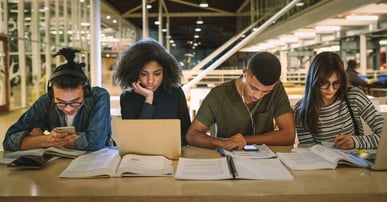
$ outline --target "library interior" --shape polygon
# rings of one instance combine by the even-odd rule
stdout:
[[[355,61],[356,73],[366,84],[359,87],[371,101],[377,111],[387,120],[387,0],[382,0],[129,0],[0,0],[0,139],[3,140],[8,129],[41,96],[46,94],[48,83],[56,67],[65,62],[54,54],[63,47],[72,47],[78,49],[77,60],[85,62],[90,85],[106,88],[110,96],[110,111],[113,119],[121,114],[120,96],[126,89],[122,89],[115,78],[120,55],[140,39],[151,38],[159,42],[176,60],[182,71],[181,87],[185,94],[190,118],[194,119],[204,99],[213,88],[226,82],[240,78],[247,66],[250,58],[257,52],[269,52],[276,56],[281,64],[280,78],[292,108],[304,97],[307,73],[314,57],[320,53],[327,51],[339,54],[346,68],[348,61]],[[0,163],[0,179],[4,182],[0,189],[0,201],[103,201],[259,201],[385,201],[387,197],[387,171],[377,171],[359,166],[335,165],[333,169],[294,170],[282,163],[276,153],[288,153],[297,150],[297,137],[293,146],[272,146],[258,150],[272,152],[269,157],[255,157],[260,159],[238,161],[237,167],[252,160],[257,167],[254,180],[236,180],[229,176],[223,179],[207,179],[213,174],[214,178],[220,173],[204,174],[205,179],[187,180],[183,168],[197,163],[199,167],[207,162],[195,162],[191,159],[218,159],[222,157],[217,150],[201,148],[187,145],[179,149],[183,161],[171,160],[172,172],[162,176],[110,177],[74,179],[59,177],[63,171],[73,165],[73,158],[60,158],[38,169],[16,169]],[[362,119],[365,134],[373,132]],[[272,165],[277,165],[272,171],[259,165]],[[7,153],[0,144],[0,151],[4,159]],[[178,172],[184,178],[178,179],[173,176]],[[157,163],[144,161],[142,166]],[[273,172],[282,172],[277,177]],[[259,175],[260,170],[265,177]]]

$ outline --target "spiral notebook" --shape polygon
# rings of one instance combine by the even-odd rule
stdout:
[[[123,119],[119,116],[112,116],[112,136],[116,143],[121,155],[129,153],[148,155],[161,155],[166,157],[169,159],[178,159],[181,155],[180,119]]]

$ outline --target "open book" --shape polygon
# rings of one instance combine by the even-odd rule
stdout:
[[[48,148],[43,148],[26,150],[22,150],[13,152],[6,154],[6,157],[9,158],[15,157],[15,158],[23,156],[42,156],[47,155],[63,157],[70,158],[75,158],[85,153],[87,151],[70,149],[62,147],[50,147]]]
[[[352,154],[345,153],[339,150],[330,148],[320,145],[314,145],[308,149],[301,152],[285,153],[277,153],[278,158],[287,166],[292,169],[297,170],[304,170],[327,169],[334,169],[340,164],[344,164],[356,167],[367,167],[368,163]]]
[[[131,154],[127,154],[122,157],[119,155],[119,151],[116,149],[104,148],[104,149],[80,156],[72,161],[69,165],[59,176],[65,178],[82,178],[105,177],[141,176],[173,176],[173,170],[172,161],[162,156],[151,156]]]
[[[0,160],[0,164],[6,164],[10,167],[15,168],[31,168],[36,169],[40,168],[44,166],[48,163],[62,157],[69,158],[75,158],[80,155],[86,153],[86,151],[76,150],[60,147],[62,148],[52,147],[47,148],[41,148],[37,149],[23,150],[7,153],[4,158]]]
[[[286,180],[294,179],[285,166],[277,159],[262,159],[240,158],[234,158],[230,156],[212,159],[202,159],[180,158],[178,162],[178,165],[175,176],[176,179],[193,180],[210,180],[233,179],[263,179]]]

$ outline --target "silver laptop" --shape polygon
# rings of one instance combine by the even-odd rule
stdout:
[[[387,170],[387,120],[385,120],[384,123],[382,131],[382,135],[380,139],[378,148],[376,152],[376,156],[374,162],[373,164],[372,162],[371,169],[374,170]]]
[[[112,116],[112,136],[116,142],[121,155],[129,153],[148,155],[162,155],[170,159],[178,159],[181,155],[180,119],[121,119],[121,116]]]

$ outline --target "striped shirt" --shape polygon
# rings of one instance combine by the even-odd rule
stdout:
[[[296,130],[298,138],[300,144],[309,144],[320,143],[324,141],[332,141],[337,135],[344,134],[351,135],[354,140],[356,149],[373,149],[377,148],[382,131],[384,119],[376,109],[370,99],[360,89],[353,87],[348,91],[348,100],[358,126],[359,133],[358,137],[354,134],[354,126],[351,115],[345,102],[339,100],[330,105],[331,106],[321,107],[319,118],[320,132],[313,134],[305,130],[301,123],[296,123]],[[364,134],[364,130],[361,119],[370,127],[372,134]],[[295,107],[295,111],[297,111],[299,104],[298,102]],[[295,116],[297,116],[296,112]]]

